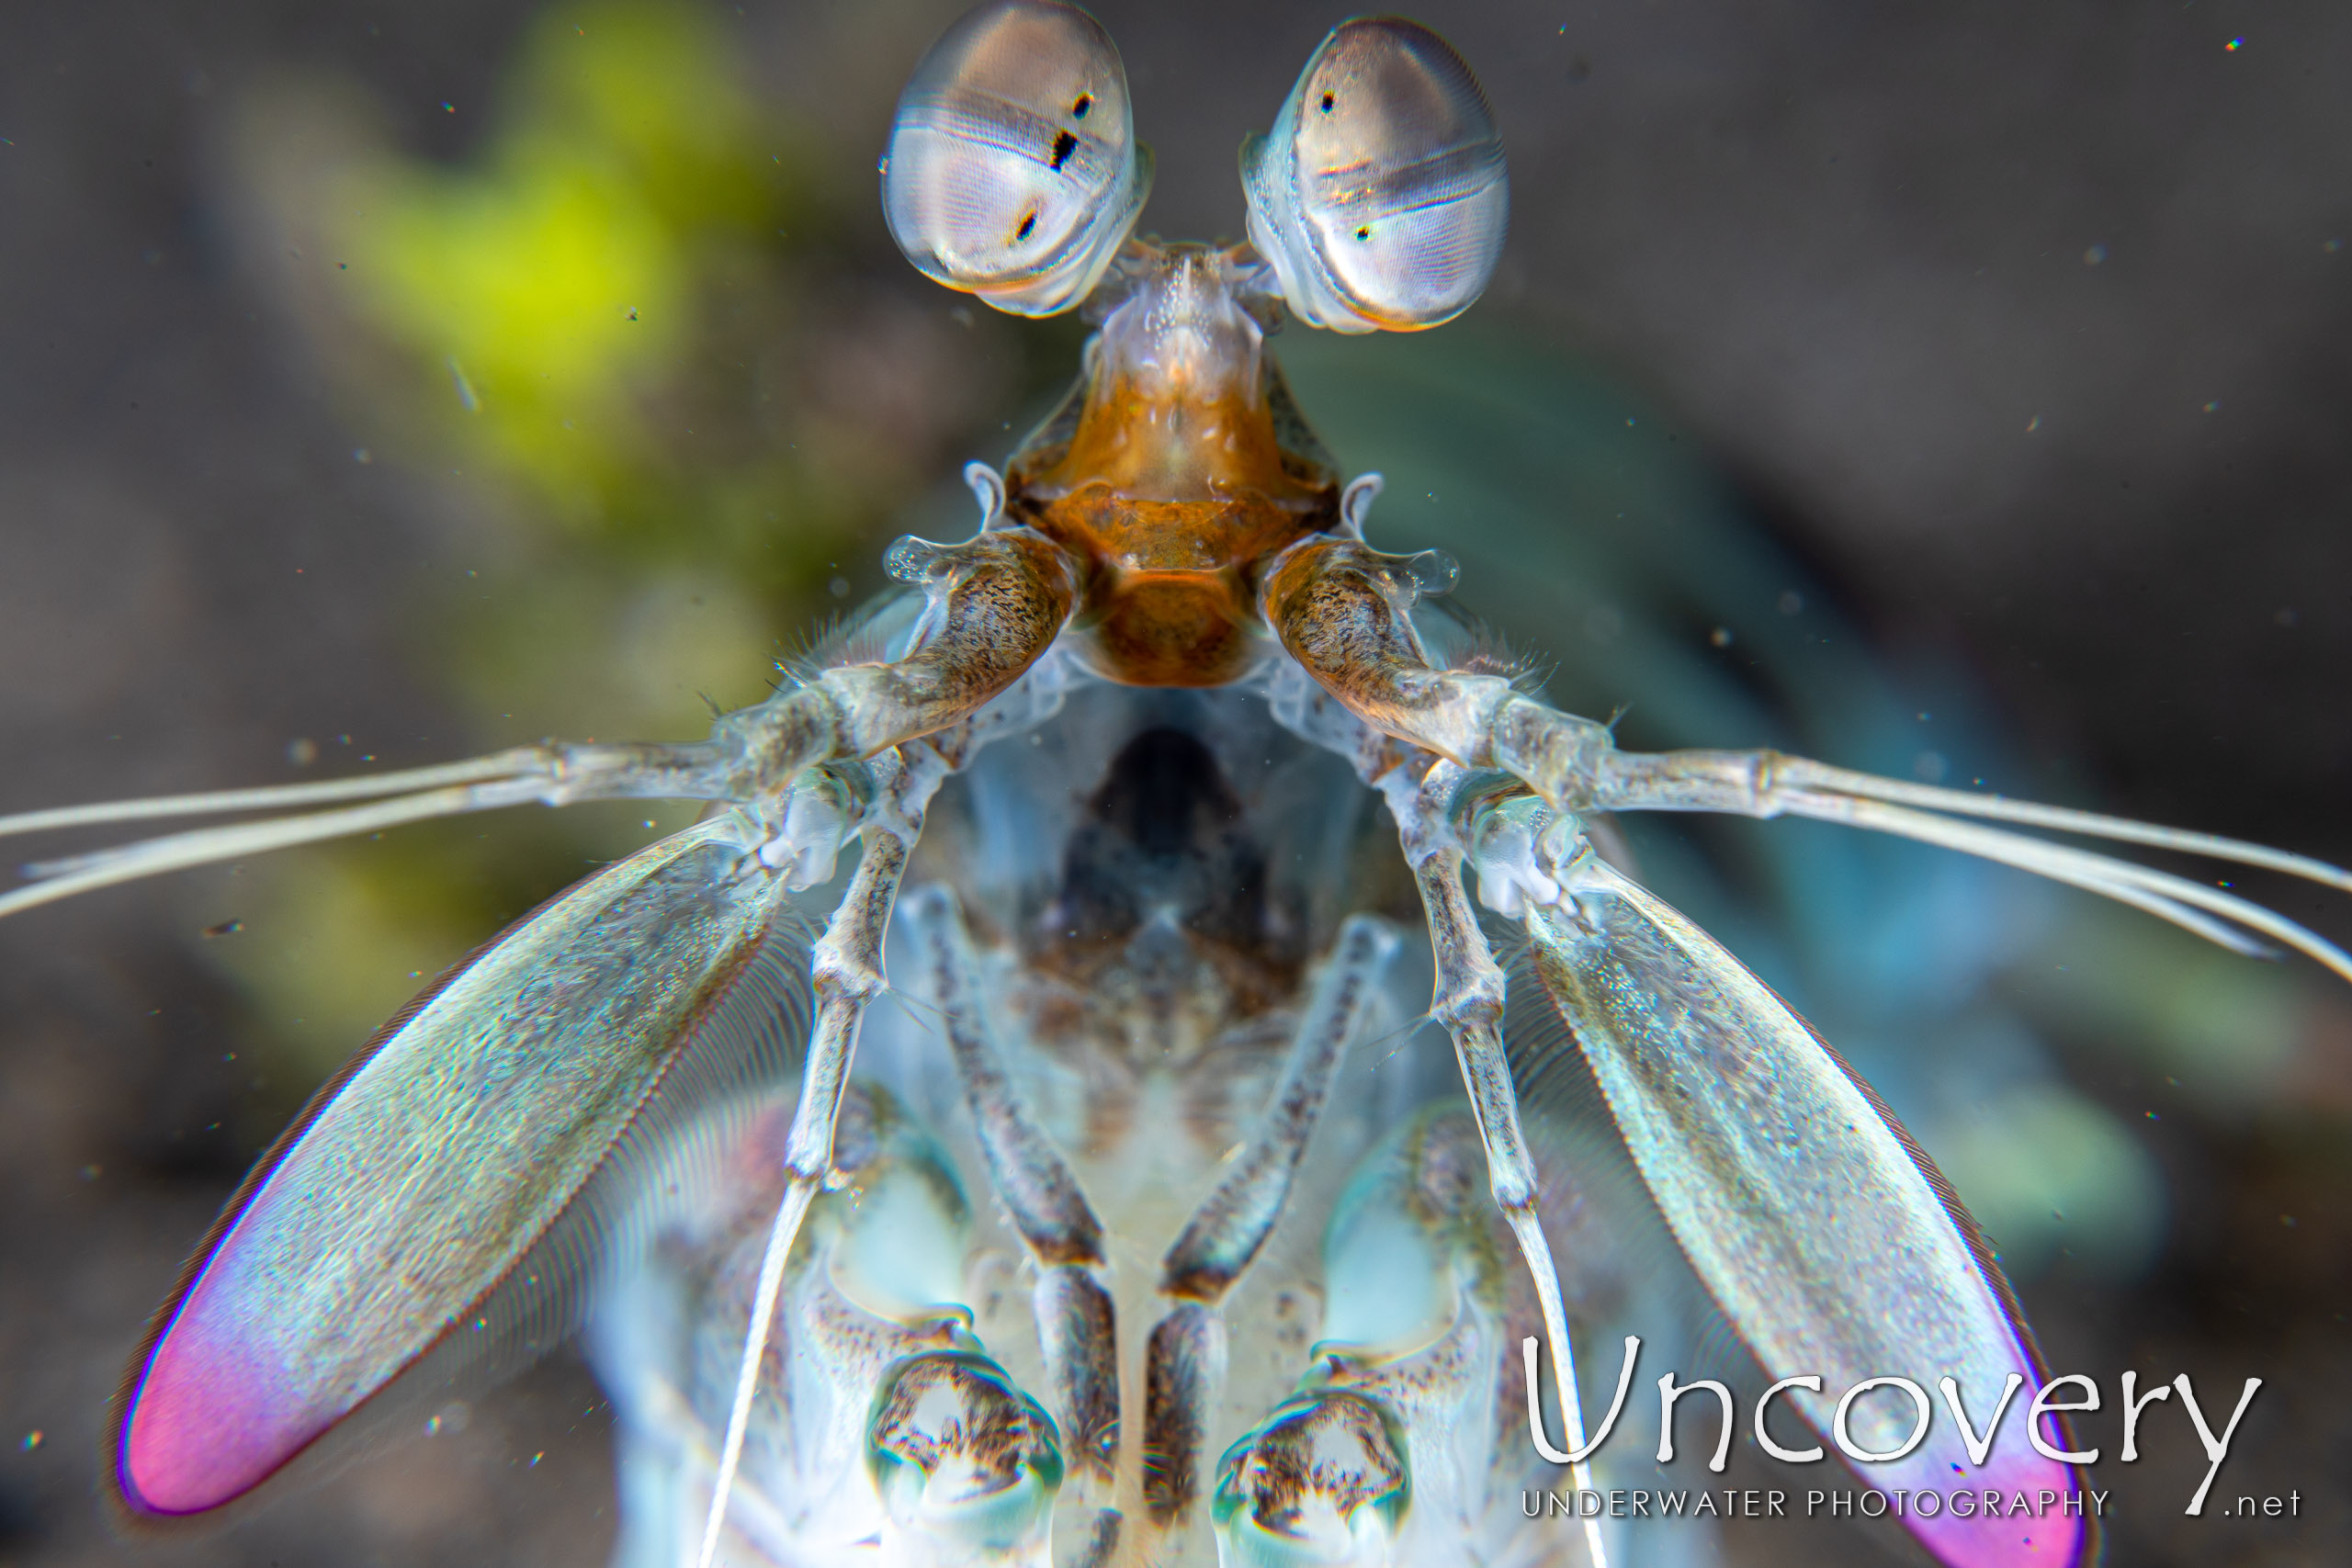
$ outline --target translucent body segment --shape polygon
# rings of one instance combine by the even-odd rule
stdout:
[[[845,1298],[877,1317],[910,1325],[964,1310],[962,1264],[972,1220],[968,1201],[953,1168],[929,1135],[902,1117],[888,1096],[871,1089],[853,1100],[835,1136],[835,1168],[854,1188],[851,1201],[830,1208],[835,1233],[829,1247],[831,1283]]]
[[[672,837],[572,890],[445,984],[318,1102],[239,1205],[166,1313],[129,1393],[115,1475],[124,1502],[137,1515],[184,1515],[219,1506],[259,1484],[466,1320],[581,1190],[699,1029],[737,1003],[768,1007],[771,998],[729,995],[778,909],[780,886],[763,874],[743,875],[758,828],[730,814]]]
[[[965,1270],[972,1216],[960,1170],[926,1123],[881,1084],[860,1078],[844,1091],[838,1119],[839,1186],[814,1202],[792,1255],[775,1329],[762,1348],[760,1389],[712,1562],[733,1565],[821,1562],[1041,1564],[1062,1462],[1055,1424],[972,1332]],[[783,1170],[795,1096],[775,1089],[714,1108],[682,1131],[638,1187],[629,1224],[644,1235],[643,1266],[615,1270],[594,1324],[593,1350],[622,1418],[624,1529],[616,1561],[631,1568],[679,1568],[701,1559],[747,1316],[757,1312],[770,1217],[788,1186]]]
[[[1973,1419],[1983,1422],[2012,1374],[2039,1381],[2004,1286],[1941,1179],[1883,1110],[1804,1025],[1712,939],[1607,864],[1587,855],[1567,874],[1568,899],[1528,912],[1532,968],[1582,1046],[1636,1163],[1694,1268],[1772,1378],[1819,1375],[1825,1391],[1788,1393],[1816,1428],[1828,1432],[1838,1396],[1869,1378],[1903,1375],[1929,1391],[1946,1375],[1957,1380]],[[2022,1401],[2010,1404],[1984,1466],[1973,1466],[1953,1422],[1939,1420],[1908,1456],[1862,1470],[1881,1488],[1952,1485],[1957,1475],[2005,1492],[2072,1489],[2073,1473],[2030,1446]],[[2080,1519],[1945,1517],[1905,1521],[1939,1560],[1958,1568],[2075,1562],[2082,1546]],[[1852,1407],[1848,1432],[1860,1449],[1883,1454],[1902,1448],[1915,1414],[1900,1390],[1883,1391]]]
[[[1271,132],[1244,143],[1242,164],[1251,243],[1273,265],[1292,310],[1309,324],[1349,333],[1432,327],[1462,312],[1482,293],[1499,257],[1509,214],[1504,152],[1482,90],[1464,61],[1434,32],[1399,17],[1363,17],[1347,22],[1329,35],[1296,82]]]
[[[1117,50],[1101,26],[1078,8],[1044,0],[997,0],[966,14],[926,53],[899,98],[883,174],[883,206],[893,235],[910,260],[926,276],[1014,314],[1052,315],[1082,300],[1127,235],[1149,189],[1149,161],[1135,142],[1126,80]]]
[[[1334,1203],[1323,1240],[1325,1307],[1317,1354],[1340,1354],[1367,1363],[1396,1361],[1425,1349],[1451,1333],[1465,1307],[1464,1291],[1476,1282],[1493,1291],[1501,1264],[1491,1237],[1492,1212],[1484,1202],[1484,1155],[1473,1122],[1457,1107],[1419,1115],[1389,1133],[1363,1160]]]

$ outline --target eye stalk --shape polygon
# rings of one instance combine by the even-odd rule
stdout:
[[[929,50],[900,96],[883,169],[883,207],[893,236],[910,262],[927,276],[1012,314],[1053,315],[1081,301],[1124,242],[1149,190],[1150,155],[1135,142],[1127,84],[1119,52],[1104,29],[1081,9],[1049,0],[991,0],[964,16]]]
[[[1435,32],[1400,17],[1367,17],[1347,21],[1328,35],[1297,80],[1271,132],[1246,140],[1241,157],[1251,243],[1274,268],[1292,310],[1310,324],[1346,333],[1416,330],[1440,324],[1464,310],[1485,288],[1498,259],[1508,223],[1508,181],[1504,154],[1486,97],[1466,62]]]

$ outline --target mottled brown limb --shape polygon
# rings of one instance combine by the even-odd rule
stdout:
[[[1167,1529],[1202,1495],[1209,1413],[1226,1371],[1226,1342],[1223,1320],[1211,1309],[1195,1303],[1180,1303],[1156,1325],[1147,1343],[1142,1489],[1147,1513],[1155,1524]]]
[[[1560,712],[1515,690],[1504,676],[1434,668],[1410,620],[1420,587],[1406,558],[1384,555],[1352,539],[1322,536],[1290,550],[1269,575],[1262,599],[1263,613],[1285,649],[1310,677],[1358,717],[1381,732],[1468,768],[1498,768],[1519,777],[1554,804],[1575,809],[1586,802],[1600,760],[1613,750],[1607,726]]]
[[[1115,1323],[1100,1221],[1067,1161],[1037,1122],[1012,1077],[989,1020],[978,968],[953,892],[932,886],[918,893],[909,914],[994,1190],[1039,1271],[1035,1298],[1040,1341],[1072,1469],[1109,1484],[1120,1435]]]
[[[1251,1266],[1285,1212],[1295,1170],[1320,1120],[1344,1049],[1359,1025],[1398,940],[1393,929],[1377,918],[1358,914],[1345,921],[1311,1004],[1295,1031],[1282,1076],[1250,1141],[1226,1162],[1226,1173],[1164,1256],[1159,1291],[1170,1297],[1215,1308]]]
[[[1103,1487],[1113,1481],[1120,1436],[1120,1402],[1115,1313],[1113,1301],[1097,1271],[1083,1265],[1067,1264],[1042,1267],[1033,1294],[1033,1306],[1048,1381],[1064,1429],[1067,1454],[1073,1472]]]
[[[811,977],[818,1010],[786,1153],[786,1188],[764,1251],[697,1562],[707,1568],[715,1560],[787,1259],[813,1200],[831,1174],[835,1131],[865,1008],[884,988],[883,943],[907,863],[920,836],[929,799],[948,770],[943,759],[922,748],[885,759],[875,765],[876,796],[861,826],[865,849],[847,891],[812,951]]]
[[[871,757],[893,746],[942,730],[970,716],[1012,683],[1051,647],[1076,604],[1076,572],[1061,548],[1027,528],[992,528],[960,545],[939,547],[905,540],[892,554],[907,570],[920,573],[930,600],[917,645],[898,660],[831,667],[806,684],[720,720],[717,738],[737,748],[738,799],[773,793],[808,766],[831,760]]]

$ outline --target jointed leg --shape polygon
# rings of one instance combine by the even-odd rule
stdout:
[[[1106,1282],[1102,1225],[1065,1158],[1038,1126],[1009,1075],[987,1017],[975,962],[952,892],[929,887],[910,909],[944,1019],[951,1051],[992,1182],[1039,1271],[1034,1300],[1041,1343],[1069,1452],[1077,1467],[1107,1487],[1115,1464],[1119,1430],[1119,1396],[1114,1315]]]
[[[831,1175],[835,1130],[865,1008],[885,988],[882,949],[905,868],[922,831],[924,811],[941,783],[978,747],[1047,717],[1059,705],[1060,685],[1050,680],[1026,702],[988,709],[989,691],[920,744],[899,747],[875,759],[867,773],[872,791],[853,812],[805,777],[792,798],[796,803],[824,796],[829,809],[816,811],[811,842],[779,841],[779,853],[797,863],[831,864],[831,835],[853,824],[865,844],[857,872],[812,952],[811,977],[818,1006],[797,1106],[786,1145],[786,1190],[768,1239],[698,1562],[707,1568],[716,1552],[785,1269],[808,1209]],[[1057,1291],[1050,1306],[1040,1286],[1040,1320],[1052,1333],[1099,1310],[1082,1288]],[[1107,1329],[1109,1303],[1102,1299],[1098,1314]],[[1115,1371],[1110,1403],[1115,1433]],[[974,545],[1005,536],[989,534]]]
[[[1330,960],[1293,1039],[1281,1079],[1248,1144],[1164,1256],[1159,1291],[1176,1303],[1155,1327],[1147,1347],[1144,1488],[1147,1508],[1157,1524],[1171,1523],[1199,1494],[1209,1411],[1224,1375],[1225,1331],[1218,1305],[1254,1261],[1283,1214],[1293,1179],[1328,1099],[1341,1055],[1398,943],[1395,931],[1376,919],[1358,915],[1343,923]]]
[[[1014,682],[1051,646],[1075,603],[1075,574],[1061,549],[1024,528],[987,531],[962,545],[928,550],[922,558],[930,603],[916,647],[894,662],[832,666],[801,687],[720,719],[714,735],[743,799],[772,792],[807,767],[831,759],[871,757],[894,745],[945,728],[972,714]]]
[[[877,792],[862,826],[865,849],[849,888],[812,952],[812,981],[818,1008],[799,1100],[786,1147],[787,1186],[763,1254],[744,1352],[718,1464],[700,1554],[699,1568],[708,1568],[716,1553],[786,1262],[807,1212],[830,1175],[835,1129],[864,1009],[885,987],[881,954],[895,897],[929,800],[948,770],[935,752],[914,747],[908,753],[877,759],[873,768]]]
[[[1178,1303],[1148,1337],[1146,1357],[1143,1487],[1146,1510],[1164,1527],[1198,1495],[1208,1410],[1224,1371],[1224,1330],[1217,1305],[1259,1254],[1283,1213],[1294,1176],[1329,1094],[1343,1048],[1396,945],[1396,935],[1378,920],[1358,917],[1343,926],[1330,963],[1294,1040],[1284,1072],[1248,1146],[1170,1247],[1163,1262],[1161,1292]],[[975,965],[950,894],[933,890],[910,912],[922,934],[951,1046],[996,1190],[1040,1269],[1035,1311],[1052,1379],[1072,1436],[1071,1451],[1106,1473],[1115,1455],[1118,1399],[1110,1299],[1102,1283],[1101,1225],[1065,1161],[1037,1127],[1007,1075],[980,1003]]]
[[[1397,945],[1397,935],[1384,920],[1357,915],[1343,922],[1329,965],[1291,1046],[1283,1076],[1248,1146],[1230,1162],[1229,1171],[1193,1215],[1164,1258],[1160,1291],[1172,1297],[1212,1304],[1218,1303],[1252,1263],[1283,1213],[1293,1179],[1335,1078],[1342,1049],[1359,1023],[1368,993],[1376,986]]]
[[[1226,1374],[1227,1345],[1223,1317],[1213,1306],[1194,1302],[1179,1302],[1155,1325],[1147,1342],[1142,1471],[1142,1491],[1147,1516],[1162,1529],[1173,1526],[1200,1495],[1201,1466],[1208,1433],[1208,1414]]]

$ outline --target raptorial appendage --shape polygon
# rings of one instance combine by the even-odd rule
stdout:
[[[1001,883],[982,858],[918,858],[952,879],[912,893],[898,928],[912,996],[877,998],[833,1125],[833,1191],[818,1196],[772,1288],[767,1237],[808,1100],[727,1114],[646,1183],[648,1263],[625,1274],[599,1342],[640,1464],[671,1478],[631,1511],[631,1548],[665,1563],[718,1482],[735,1343],[774,1306],[718,1559],[783,1562],[869,1531],[886,1561],[1029,1561],[1043,1536],[995,1529],[1051,1517],[1060,1562],[1443,1562],[1465,1541],[1507,1540],[1510,1487],[1537,1479],[1503,1392],[1516,1335],[1543,1322],[1485,1192],[1482,1151],[1442,1033],[1403,1025],[1419,1005],[1391,976],[1405,933],[1361,913],[1300,929],[1304,896],[1347,887],[1362,829],[1301,837],[1300,816],[1326,812],[1342,767],[1270,727],[1246,694],[1162,699],[1096,686],[1074,694],[1080,725],[1041,735],[1049,766],[1026,765],[1025,747],[986,750],[940,805],[945,843],[1005,815],[1034,822],[1063,849],[1048,887]],[[855,1389],[898,1390],[911,1369],[956,1386],[929,1397],[965,1438],[1049,1434],[1060,1470],[929,1455],[939,1423],[848,1417]],[[1058,764],[1089,752],[1102,782],[1073,814]],[[1588,1297],[1608,1271],[1589,1247],[1570,1274]],[[1556,1140],[1545,1224],[1566,1224]],[[1120,1111],[1068,1084],[1124,1082]],[[1089,737],[1133,735],[1105,759]],[[1237,784],[1237,759],[1268,781]]]
[[[855,813],[814,770],[828,762],[855,762],[914,739],[953,731],[1008,690],[1055,645],[1076,601],[1075,571],[1057,546],[1000,516],[971,541],[944,547],[905,539],[896,554],[902,577],[920,587],[920,597],[895,607],[904,655],[874,662],[835,662],[763,703],[721,716],[707,741],[689,743],[546,743],[454,763],[346,780],[133,800],[0,817],[0,837],[168,818],[333,807],[228,827],[194,829],[28,866],[28,884],[0,894],[0,916],[121,882],[300,844],[375,832],[410,822],[531,804],[560,807],[601,799],[688,799],[749,805],[775,819],[777,842],[763,848],[768,864],[809,848],[826,867]],[[831,874],[814,861],[802,886]],[[1037,689],[1042,701],[1058,687],[1049,681]],[[797,811],[807,829],[786,822]]]
[[[1019,679],[1055,641],[1072,608],[1076,588],[1068,560],[1051,543],[1023,528],[999,526],[953,547],[900,540],[889,560],[895,575],[921,586],[925,601],[904,655],[883,662],[837,664],[769,702],[721,719],[713,737],[728,798],[756,799],[780,794],[808,768],[828,761],[865,759],[961,722]]]
[[[1836,1391],[1903,1366],[1953,1379],[1970,1410],[1998,1410],[2005,1388],[2040,1376],[2030,1337],[1997,1265],[1948,1185],[1874,1094],[1727,952],[1593,852],[1577,814],[1649,809],[1803,815],[1925,840],[2013,864],[2131,903],[2239,951],[2261,951],[2245,931],[2277,938],[2352,978],[2352,958],[2301,926],[2236,896],[2169,874],[1964,819],[1984,818],[2211,855],[2352,888],[2340,869],[2234,840],[1865,775],[1771,752],[1621,753],[1605,726],[1554,709],[1488,670],[1447,668],[1430,655],[1417,624],[1445,576],[1347,539],[1313,539],[1295,547],[1267,576],[1265,613],[1300,673],[1273,680],[1276,712],[1295,729],[1348,756],[1387,796],[1421,886],[1439,960],[1438,1013],[1453,1032],[1487,1148],[1493,1197],[1519,1234],[1540,1290],[1552,1270],[1540,1229],[1523,1221],[1530,1185],[1518,1127],[1525,1094],[1499,1031],[1502,979],[1467,908],[1461,874],[1476,869],[1484,904],[1523,926],[1529,944],[1520,980],[1539,989],[1552,1008],[1561,1046],[1582,1054],[1681,1247],[1720,1306],[1773,1378],[1815,1377]],[[1945,1517],[1907,1521],[1914,1535],[1951,1564],[2073,1560],[2087,1540],[2079,1522],[2026,1528]],[[1871,1410],[1861,1448],[1886,1460],[1881,1476],[1928,1484],[1971,1460],[1948,1426],[1905,1434],[1908,1410]],[[2004,1426],[1987,1483],[2064,1490],[2072,1472]],[[1566,1451],[1544,1450],[1568,1463],[1586,1445],[1564,1316],[1547,1302],[1546,1325],[1561,1377]],[[1832,1398],[1800,1385],[1790,1396],[1819,1430],[1830,1427]]]
[[[613,1277],[594,1336],[636,1468],[620,1561],[631,1568],[673,1568],[708,1549],[729,1562],[789,1562],[868,1551],[880,1543],[891,1561],[1042,1562],[1065,1464],[1056,1426],[975,1334],[964,1267],[975,1218],[953,1159],[896,1095],[870,1080],[850,1088],[838,1107],[836,1157],[840,1190],[818,1200],[776,1297],[784,1305],[761,1357],[762,1395],[739,1442],[742,1472],[730,1475],[712,1438],[729,1415],[741,1345],[766,1310],[769,1218],[780,1200],[790,1100],[723,1107],[681,1136],[648,1182],[632,1224],[648,1236],[649,1257]],[[706,1549],[705,1524],[718,1495],[729,1495],[725,1535]]]

